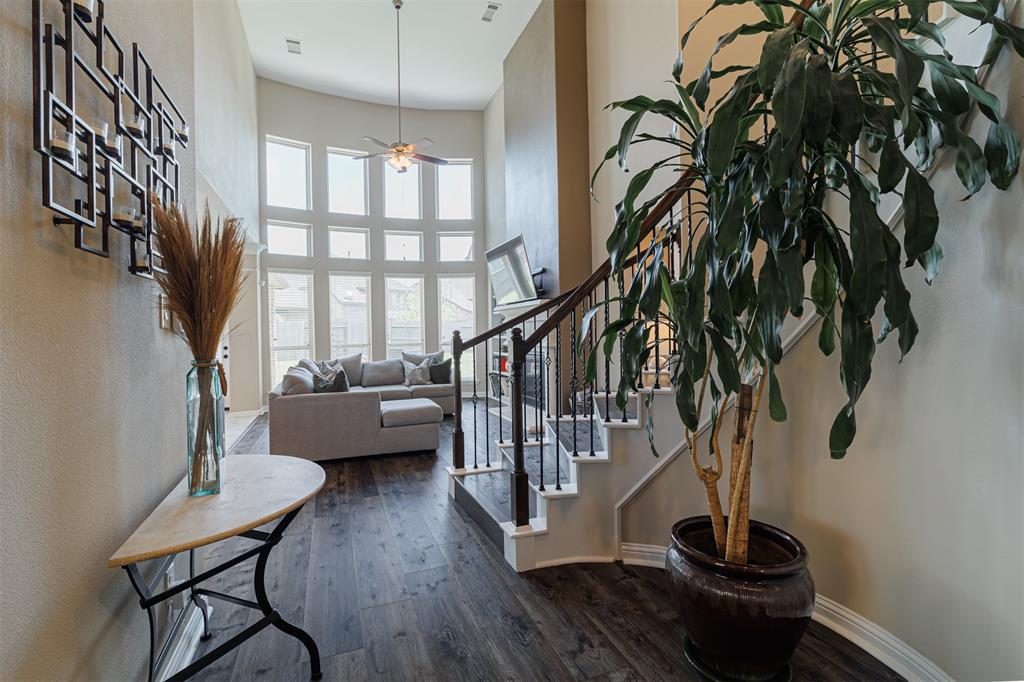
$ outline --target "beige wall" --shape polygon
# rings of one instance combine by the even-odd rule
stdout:
[[[617,142],[619,130],[628,115],[620,110],[604,109],[609,103],[642,94],[654,97],[672,97],[671,70],[677,51],[678,42],[675,0],[589,0],[587,4],[587,31],[589,138],[589,168],[592,173],[609,147]],[[623,172],[613,161],[606,165],[594,186],[594,200],[590,207],[592,265],[596,267],[607,258],[606,240],[613,224],[615,204],[624,193],[631,176]],[[631,149],[629,159],[631,166],[642,168],[673,153],[673,147],[659,143],[644,143]],[[670,126],[654,119],[641,126],[641,131],[662,135],[670,133]],[[652,182],[652,187],[667,186],[671,181],[671,171],[666,171]]]
[[[3,153],[0,157],[0,386],[0,586],[0,680],[140,679],[148,646],[146,619],[123,571],[108,568],[105,561],[181,477],[185,471],[184,376],[189,364],[184,343],[159,328],[153,283],[128,273],[125,238],[116,232],[111,238],[114,256],[108,260],[76,250],[68,228],[56,229],[40,203],[40,157],[32,148],[31,3],[21,0],[0,5],[0,43],[5,46],[0,66]],[[191,2],[107,2],[107,23],[125,46],[137,40],[187,117],[193,118],[193,10]],[[181,152],[181,201],[194,207],[194,151]]]
[[[369,204],[368,216],[346,216],[327,213],[327,147],[374,152],[361,137],[370,136],[390,141],[396,136],[397,108],[327,95],[260,78],[258,82],[259,129],[261,142],[268,134],[311,144],[311,212],[261,205],[262,229],[270,218],[313,225],[313,257],[305,258],[266,254],[261,258],[265,267],[314,271],[314,342],[316,359],[330,359],[330,320],[327,294],[329,271],[369,273],[371,277],[372,328],[371,337],[373,359],[384,359],[386,350],[384,278],[386,274],[424,274],[425,343],[428,351],[438,350],[440,340],[437,318],[438,302],[435,275],[475,273],[477,327],[482,330],[486,321],[484,250],[484,173],[483,112],[477,111],[403,109],[403,134],[409,141],[428,136],[436,142],[424,152],[442,158],[473,159],[473,184],[474,214],[472,220],[436,220],[435,166],[421,164],[422,220],[390,219],[383,217],[383,158],[368,160]],[[329,225],[369,228],[371,261],[353,261],[327,258]],[[424,262],[384,262],[384,230],[423,231]],[[474,231],[475,263],[437,263],[436,234],[441,231]],[[265,390],[281,379],[271,375],[267,321],[263,321]],[[261,162],[261,185],[266,180]]]
[[[784,425],[762,418],[757,425],[754,467],[753,516],[786,528],[806,542],[818,590],[893,633],[958,679],[1020,679],[1024,674],[1024,591],[1020,578],[1024,568],[1022,483],[1024,479],[1024,365],[1019,356],[1024,343],[1024,247],[1020,176],[1005,194],[989,186],[967,203],[948,158],[933,180],[943,222],[938,236],[946,255],[938,280],[928,288],[917,267],[906,274],[921,332],[914,349],[900,365],[895,339],[882,344],[875,355],[873,377],[857,408],[858,436],[844,461],[830,461],[827,447],[828,429],[843,400],[836,357],[824,358],[816,347],[817,324],[789,353],[778,373],[790,416]],[[696,484],[688,456],[675,461],[622,512],[622,541],[666,545],[670,523],[681,517],[705,513],[701,488]],[[1010,106],[1010,120],[1018,131],[1024,130],[1024,64],[1007,53],[988,84]],[[972,133],[983,138],[988,122],[977,116]]]

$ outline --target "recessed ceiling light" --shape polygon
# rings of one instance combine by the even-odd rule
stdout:
[[[287,51],[294,54],[301,54],[301,42],[297,39],[289,38],[285,38],[286,43]]]
[[[482,21],[489,23],[493,21],[495,14],[500,7],[500,3],[494,2],[488,2],[485,9],[484,13],[482,17]]]

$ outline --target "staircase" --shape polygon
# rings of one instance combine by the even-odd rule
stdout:
[[[607,261],[581,285],[467,341],[455,331],[452,343],[457,393],[449,492],[503,552],[508,563],[519,571],[565,563],[619,559],[618,505],[649,476],[660,460],[652,455],[647,428],[649,415],[660,425],[654,436],[659,454],[677,454],[685,445],[667,369],[674,345],[666,326],[650,328],[651,359],[628,387],[625,410],[615,404],[620,378],[617,345],[607,356],[595,341],[602,329],[619,316],[616,300],[628,286],[649,247],[660,246],[663,264],[675,276],[683,259],[681,233],[689,226],[691,206],[685,200],[690,178],[686,176],[652,208],[641,230],[646,236],[619,276],[614,276]],[[459,373],[460,360],[465,352],[488,359],[497,356],[496,368],[488,361],[488,376],[474,379],[468,396]],[[598,369],[593,383],[583,381],[588,360]],[[590,333],[579,339],[587,312],[592,311]]]

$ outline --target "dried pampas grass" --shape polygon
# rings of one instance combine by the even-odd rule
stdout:
[[[154,277],[163,290],[167,306],[182,326],[184,338],[195,360],[205,362],[216,358],[220,341],[232,311],[239,300],[244,280],[242,269],[245,241],[245,234],[240,220],[233,217],[220,219],[214,227],[208,204],[201,224],[194,228],[178,206],[162,207],[154,197],[152,203],[156,225],[155,244],[162,257],[163,272],[154,272]]]

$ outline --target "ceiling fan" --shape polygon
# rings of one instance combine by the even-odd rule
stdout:
[[[368,142],[384,147],[389,151],[355,157],[357,159],[365,159],[379,157],[385,157],[385,162],[400,173],[405,173],[415,160],[440,165],[446,165],[448,160],[422,154],[417,151],[433,143],[430,138],[422,138],[411,143],[403,142],[402,137],[401,75],[400,50],[400,11],[403,5],[403,0],[392,0],[396,13],[397,76],[398,112],[398,141],[388,144],[376,138],[368,136],[362,138]]]

